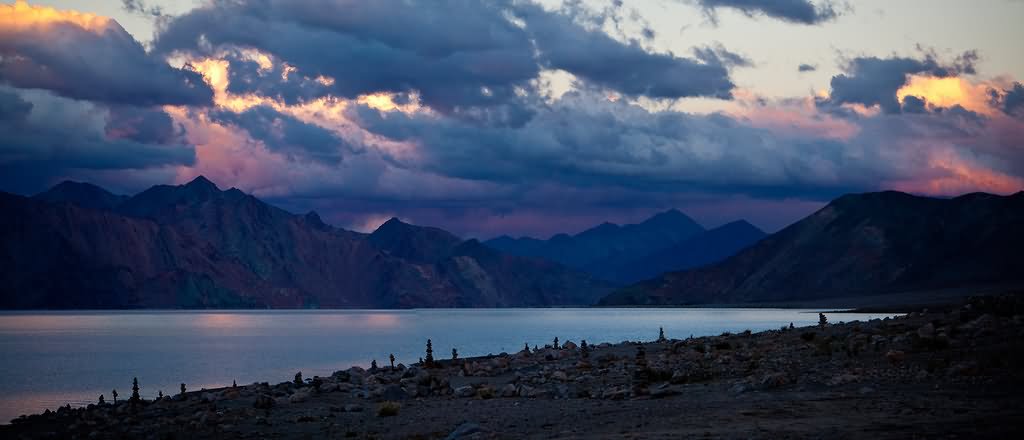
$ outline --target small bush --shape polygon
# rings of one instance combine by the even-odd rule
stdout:
[[[493,388],[487,387],[483,387],[478,390],[478,394],[481,399],[490,399],[494,397],[495,397],[495,392]]]
[[[815,339],[816,335],[816,333],[812,332],[803,332],[800,337],[805,341],[809,342]]]
[[[401,406],[399,403],[391,401],[387,401],[380,404],[378,408],[377,415],[380,417],[386,417],[397,416]]]

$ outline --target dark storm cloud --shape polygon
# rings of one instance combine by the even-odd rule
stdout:
[[[164,144],[184,143],[184,129],[177,125],[167,113],[158,108],[142,108],[123,106],[116,106],[109,109],[109,115],[105,127],[105,133],[108,138],[133,140],[141,143]]]
[[[991,104],[995,107],[999,108],[1008,115],[1015,115],[1019,114],[1024,117],[1024,86],[1019,82],[1015,82],[1011,88],[1006,90],[1000,90],[992,89],[988,91],[991,97]]]
[[[695,48],[693,50],[695,57],[707,64],[712,65],[723,66],[727,68],[742,67],[754,67],[753,61],[746,57],[737,53],[729,51],[720,43],[716,43],[715,45]]]
[[[909,95],[904,98],[902,106],[902,111],[905,113],[922,113],[926,112],[926,101],[923,99],[915,96]]]
[[[532,3],[490,0],[340,2],[254,0],[213,3],[170,20],[157,37],[154,46],[160,53],[183,52],[209,54],[222,49],[249,48],[261,50],[292,66],[305,78],[328,77],[335,81],[323,92],[349,98],[372,92],[418,92],[423,103],[443,113],[519,126],[528,118],[533,84],[542,67],[566,70],[589,83],[630,95],[669,98],[696,96],[728,97],[733,86],[724,68],[665,53],[649,53],[636,42],[621,42],[600,31],[587,29],[568,12],[549,12]],[[250,65],[241,77],[253,77]],[[281,96],[303,97],[293,90]]]
[[[50,92],[35,90],[19,90],[2,87],[0,91],[0,177],[0,187],[18,190],[37,191],[57,177],[65,177],[76,170],[106,171],[115,170],[133,170],[174,165],[191,165],[195,163],[194,146],[183,143],[169,124],[166,114],[158,110],[136,109],[134,116],[127,107],[109,111],[100,105],[59,97]]]
[[[695,59],[679,57],[669,53],[651,53],[642,48],[637,40],[623,43],[614,39],[600,30],[593,30],[577,25],[572,15],[548,12],[534,4],[524,4],[517,7],[517,15],[526,23],[526,28],[540,52],[540,61],[545,67],[565,70],[594,85],[609,88],[630,96],[645,96],[655,98],[676,98],[705,96],[729,99],[734,85],[729,78],[728,70],[722,65],[702,63]]]
[[[208,113],[212,120],[222,123],[233,125],[246,131],[253,138],[262,142],[272,151],[283,154],[290,159],[300,159],[335,164],[342,160],[343,151],[351,151],[348,143],[327,129],[301,121],[289,115],[283,114],[266,105],[259,105],[238,113],[226,110],[218,110]]]
[[[817,70],[817,68],[815,65],[805,64],[800,64],[798,67],[798,72],[812,72]]]
[[[356,106],[351,117],[368,130],[395,140],[411,140],[422,146],[422,162],[407,163],[395,158],[397,166],[420,167],[429,172],[454,178],[510,184],[545,182],[573,187],[617,187],[640,191],[667,192],[692,190],[749,192],[758,195],[830,194],[871,185],[872,171],[857,164],[842,165],[843,145],[834,141],[797,139],[783,141],[765,130],[754,128],[724,114],[696,115],[671,111],[653,113],[625,102],[610,102],[598,93],[571,92],[548,108],[541,111],[521,129],[513,129],[470,125],[451,120],[396,113],[383,114],[365,106]],[[841,179],[819,177],[839,174]]]
[[[230,54],[224,57],[230,64],[227,90],[234,94],[255,94],[276,99],[290,105],[304,102],[325,95],[328,91],[327,86],[316,80],[295,72],[287,73],[283,64],[279,62],[275,63],[268,69],[264,69],[258,62],[241,57],[236,54]]]
[[[701,6],[712,22],[717,22],[716,10],[724,8],[737,10],[749,16],[761,15],[789,22],[810,25],[818,24],[835,19],[841,14],[839,8],[833,1],[822,1],[816,4],[808,0],[696,0],[697,5]]]
[[[870,107],[878,104],[885,113],[898,113],[902,109],[895,93],[907,83],[909,74],[926,74],[938,77],[949,77],[974,72],[974,62],[977,58],[976,52],[970,51],[957,57],[952,63],[946,64],[940,63],[934,54],[926,53],[923,59],[904,57],[879,58],[875,57],[857,57],[850,60],[844,68],[844,73],[834,76],[831,80],[831,89],[829,98],[819,100],[819,105],[861,104]]]
[[[70,98],[120,104],[143,106],[167,104],[204,105],[212,102],[213,93],[199,74],[190,70],[171,67],[165,61],[150,54],[116,22],[110,21],[102,25],[93,23],[94,28],[88,29],[72,21],[55,20],[44,22],[22,19],[23,25],[0,28],[0,83],[7,83],[16,87],[46,89]],[[10,11],[18,19],[19,11],[15,5]]]

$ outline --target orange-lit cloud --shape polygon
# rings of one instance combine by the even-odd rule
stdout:
[[[35,28],[47,28],[60,23],[71,24],[98,34],[118,25],[109,18],[89,13],[84,13],[71,10],[59,10],[49,7],[28,5],[25,1],[20,0],[11,5],[0,5],[0,35],[9,32],[22,32]]]
[[[909,79],[908,83],[897,91],[897,99],[902,104],[908,95],[925,99],[928,104],[939,107],[948,108],[957,105],[980,114],[991,115],[998,111],[990,106],[988,92],[990,85],[983,83],[976,84],[960,77],[947,77],[943,78],[925,75],[912,75]]]
[[[1024,179],[970,163],[947,152],[938,152],[931,155],[928,161],[926,170],[920,170],[927,174],[917,179],[889,182],[886,186],[898,190],[915,193],[934,195],[959,195],[964,193],[981,191],[999,194],[1010,194],[1024,190]]]

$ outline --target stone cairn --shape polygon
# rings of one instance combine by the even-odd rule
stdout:
[[[141,397],[139,393],[139,387],[137,377],[133,379],[132,394],[130,398],[130,402],[134,403],[138,403],[141,401]]]
[[[434,361],[432,345],[432,341],[428,338],[426,346],[426,357],[424,361],[424,366],[428,368],[434,367]]]

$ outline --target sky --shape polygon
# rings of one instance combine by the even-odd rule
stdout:
[[[1024,58],[1022,54],[1024,1],[650,0],[646,1],[586,0],[211,0],[68,0],[0,3],[0,190],[29,195],[65,180],[93,182],[118,193],[133,193],[155,184],[177,184],[204,175],[223,188],[236,187],[298,214],[315,209],[329,224],[368,232],[390,217],[444,228],[466,237],[488,238],[503,234],[546,237],[559,232],[576,232],[605,221],[627,224],[675,207],[709,227],[742,218],[768,231],[776,231],[845,193],[894,190],[939,197],[978,191],[1006,194],[1024,190]]]

